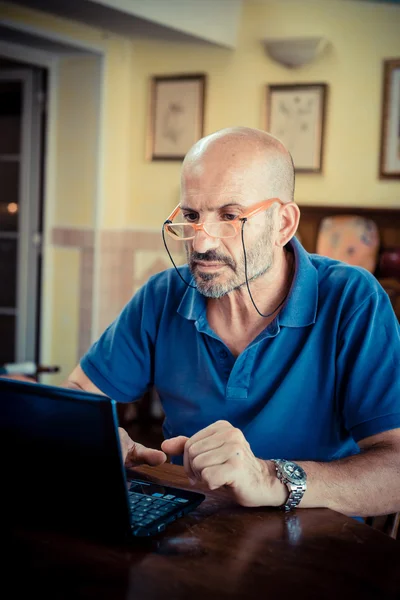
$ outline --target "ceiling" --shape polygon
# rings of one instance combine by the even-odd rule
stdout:
[[[362,1],[375,3],[386,4],[396,4],[400,6],[400,0],[359,0],[357,1]]]
[[[4,25],[0,23],[0,40],[3,42],[7,42],[58,55],[67,55],[92,54],[87,49],[83,50],[77,46],[70,44],[65,44],[61,42],[51,40],[41,36],[22,31],[14,27]]]
[[[178,42],[211,43],[202,37],[185,33],[177,29],[154,22],[117,9],[111,8],[114,0],[108,0],[104,3],[100,0],[13,0],[14,3],[30,8],[78,21],[129,37],[161,40]]]
[[[101,3],[112,5],[113,0],[12,0],[17,4],[73,19],[102,28],[106,30],[131,37],[173,41],[178,42],[211,44],[211,41],[193,34],[188,34],[171,27],[116,10],[110,8]],[[68,54],[78,54],[82,52],[82,48],[74,47],[52,40],[43,40],[42,36],[38,36],[31,33],[18,30],[12,23],[0,20],[0,40],[47,51],[57,55]],[[400,9],[400,0],[342,0],[397,5]],[[163,3],[170,0],[158,0]],[[196,0],[200,3],[204,0]]]

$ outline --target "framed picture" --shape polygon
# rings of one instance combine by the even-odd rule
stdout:
[[[382,106],[381,140],[380,159],[380,179],[393,178],[400,179],[400,58],[384,61],[383,93]]]
[[[152,78],[150,125],[148,140],[148,159],[153,160],[182,160],[191,146],[203,136],[206,76],[202,74],[189,74],[187,75],[163,76],[156,76]]]
[[[267,86],[267,131],[281,140],[291,154],[294,162],[296,172],[313,172],[318,173],[322,171],[326,98],[327,94],[327,83],[314,83],[312,84],[283,84]]]

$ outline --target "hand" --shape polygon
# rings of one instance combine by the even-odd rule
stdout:
[[[249,507],[262,506],[278,506],[284,503],[287,497],[287,489],[277,478],[274,464],[269,461],[264,461],[255,457],[249,445],[242,432],[226,421],[218,421],[195,434],[190,439],[184,436],[180,436],[166,440],[161,445],[162,450],[171,455],[183,455],[183,461],[185,470],[192,483],[197,480],[206,484],[211,491],[223,486],[229,488],[234,498],[240,505]]]
[[[118,427],[122,453],[125,466],[128,468],[145,464],[152,466],[157,466],[163,464],[166,460],[166,454],[160,450],[148,448],[139,443],[132,441],[128,434],[123,428]]]

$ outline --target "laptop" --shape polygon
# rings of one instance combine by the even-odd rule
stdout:
[[[127,541],[160,533],[169,524],[196,508],[206,498],[202,493],[159,485],[142,474],[136,479],[134,470],[125,470],[119,441],[116,402],[105,396],[37,383],[0,378],[0,454],[1,458],[0,485],[1,512],[3,524],[45,530],[71,532],[100,539]]]

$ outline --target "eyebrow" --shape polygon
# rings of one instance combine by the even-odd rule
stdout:
[[[243,208],[244,210],[245,207],[239,203],[235,202],[229,202],[217,208],[210,208],[209,207],[208,212],[212,212],[220,210],[229,207],[236,207]],[[200,212],[188,206],[181,205],[179,210],[185,210],[187,211]]]

